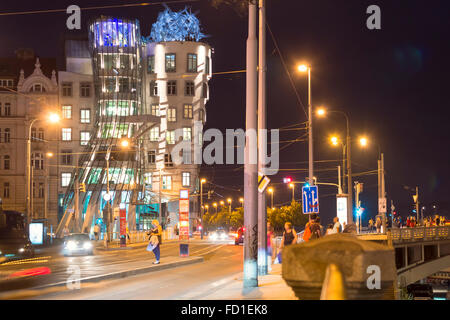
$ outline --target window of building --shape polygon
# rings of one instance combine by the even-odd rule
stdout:
[[[62,85],[62,96],[67,97],[71,97],[72,95],[72,83],[67,82],[63,82]]]
[[[191,141],[192,135],[192,129],[189,127],[184,127],[183,130],[183,140],[187,141]]]
[[[176,72],[176,55],[172,53],[165,55],[165,71],[168,72]]]
[[[62,141],[71,141],[72,139],[72,128],[62,128]]]
[[[189,187],[191,185],[190,180],[190,173],[188,172],[183,172],[182,175],[182,186],[185,187]]]
[[[72,164],[72,151],[70,150],[62,150],[62,156],[61,160],[63,165],[68,165]]]
[[[152,186],[152,173],[145,173],[144,176],[144,180],[145,184],[150,185],[150,189]]]
[[[36,170],[43,170],[44,168],[44,156],[42,153],[36,152],[38,153],[32,153],[31,156],[31,166]]]
[[[105,78],[105,86],[106,92],[115,92],[116,90],[116,80],[113,78]]]
[[[2,136],[1,131],[2,131],[0,127],[0,144],[2,141]]]
[[[123,69],[129,69],[131,65],[130,64],[130,56],[126,54],[122,54],[121,56],[120,54],[120,68]]]
[[[10,196],[10,183],[8,182],[4,182],[3,187],[3,198],[9,198]]]
[[[159,127],[154,127],[150,129],[150,141],[158,141],[159,139]]]
[[[39,128],[38,133],[38,139],[41,141],[45,140],[44,139],[44,130],[43,128]]]
[[[188,96],[194,96],[195,94],[195,85],[193,81],[186,81],[185,84],[185,95]]]
[[[156,116],[160,116],[160,108],[158,104],[152,104],[151,107],[151,115]]]
[[[203,83],[202,88],[202,96],[203,98],[207,98],[208,96],[208,87],[206,83]]]
[[[11,104],[9,103],[5,103],[4,106],[4,116],[9,117],[7,116],[11,116]]]
[[[166,133],[166,138],[167,144],[175,144],[175,131],[173,130],[167,130]]]
[[[71,173],[61,173],[61,186],[64,187],[65,187],[69,186],[71,179]]]
[[[183,148],[182,153],[182,163],[185,164],[192,164],[192,161],[191,150],[184,150]]]
[[[169,80],[171,81],[167,81],[167,95],[176,95],[177,93],[177,82],[174,80]]]
[[[189,53],[187,56],[187,72],[197,72],[197,54],[195,54]]]
[[[62,115],[63,119],[72,119],[72,106],[68,105],[64,105],[63,107],[62,105]]]
[[[154,73],[155,73],[155,56],[153,55],[151,55],[147,57],[147,72],[151,74]]]
[[[30,92],[45,92],[46,90],[44,86],[40,84],[35,84],[30,88]]]
[[[200,131],[198,134],[198,143],[201,147],[203,144],[203,133]]]
[[[155,164],[156,162],[156,150],[149,150],[147,154],[148,158],[148,163],[151,164]]]
[[[188,119],[192,119],[193,117],[193,106],[190,104],[185,104],[183,107],[183,118]]]
[[[11,79],[0,79],[0,86],[3,87],[12,87],[13,85],[13,80]]]
[[[130,91],[130,83],[129,78],[119,78],[119,92],[124,93],[126,93]]]
[[[38,197],[40,198],[44,198],[44,183],[39,183],[39,188]]]
[[[176,122],[176,108],[170,107],[172,108],[168,108],[167,113],[167,121],[170,122]]]
[[[198,120],[203,122],[204,120],[204,110],[202,109],[200,109],[198,115]]]
[[[31,128],[31,137],[32,141],[37,140],[37,132],[36,128]]]
[[[210,73],[210,59],[207,55],[205,58],[205,73],[208,74]]]
[[[153,80],[151,81],[150,82],[150,96],[157,96],[158,94],[158,89],[157,82]]]
[[[4,142],[6,143],[10,143],[11,134],[10,129],[11,128],[5,128],[4,137]]]
[[[5,155],[4,158],[4,170],[10,170],[10,157],[9,155]]]
[[[171,154],[169,153],[165,153],[164,157],[164,161],[165,167],[173,167],[173,163]]]
[[[81,109],[80,112],[80,122],[83,123],[90,123],[90,109]]]
[[[87,145],[90,139],[90,132],[88,131],[81,131],[80,134],[80,145]]]
[[[167,175],[163,175],[165,176],[162,176],[162,190],[171,190],[172,188],[172,177]]]
[[[91,95],[91,84],[89,83],[80,83],[80,96],[83,97],[90,97]]]

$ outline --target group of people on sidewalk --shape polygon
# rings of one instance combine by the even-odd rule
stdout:
[[[436,215],[433,217],[426,217],[422,220],[417,220],[416,217],[412,216],[407,217],[406,221],[404,222],[401,217],[396,217],[398,218],[393,219],[393,225],[391,225],[395,228],[405,228],[424,227],[428,227],[445,226],[448,222],[445,216],[442,216]]]

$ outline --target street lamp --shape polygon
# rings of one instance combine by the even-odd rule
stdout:
[[[271,195],[271,207],[273,210],[274,205],[273,204],[273,195],[274,191],[272,187],[271,187],[267,189],[269,190],[268,191]]]
[[[215,202],[214,201],[213,206],[216,210],[215,211],[216,215],[217,213],[217,203]]]
[[[241,197],[240,196],[239,201],[241,204],[242,205],[244,201],[244,199],[245,198]]]
[[[33,124],[40,119],[39,118],[35,118],[30,121],[28,128],[27,150],[26,163],[26,182],[27,188],[26,199],[27,215],[28,223],[31,222],[32,215],[31,208],[31,200],[30,202],[31,194],[31,132]],[[47,120],[51,123],[57,123],[60,119],[59,115],[55,113],[49,113]]]
[[[220,204],[223,208],[224,205],[224,201],[220,201]]]
[[[207,212],[209,212],[209,211],[208,208],[209,210],[209,205],[207,204],[204,206]]]
[[[292,202],[296,201],[295,200],[295,187],[294,183],[290,183],[289,186],[290,189],[291,187],[292,191]]]
[[[319,108],[317,112],[318,115],[323,117],[328,112],[340,113],[345,117],[346,121],[346,142],[344,146],[343,144],[344,155],[343,159],[343,163],[345,163],[345,150],[347,154],[347,197],[348,201],[347,208],[347,222],[352,224],[353,220],[353,212],[352,189],[352,181],[351,158],[350,134],[349,120],[349,116],[344,112],[339,110],[332,110],[328,111],[324,108]],[[345,189],[345,175],[344,171],[345,165],[343,167],[343,189]]]
[[[298,66],[298,71],[303,73],[307,72],[308,76],[308,129],[309,151],[309,171],[308,169],[309,177],[309,181],[310,185],[313,185],[313,129],[313,119],[312,115],[311,92],[311,68],[308,66],[304,64]]]
[[[359,142],[362,147],[366,147],[368,145],[368,141],[367,138],[363,137],[362,136],[359,140]]]
[[[200,198],[201,216],[201,226],[202,224],[201,233],[201,240],[203,240],[204,229],[203,224],[203,202],[202,198],[203,194],[203,184],[206,183],[206,179],[202,178],[200,181]]]

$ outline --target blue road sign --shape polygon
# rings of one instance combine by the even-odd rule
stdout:
[[[302,187],[302,199],[303,213],[306,214],[319,213],[319,206],[318,191],[318,187],[316,186],[306,186]]]

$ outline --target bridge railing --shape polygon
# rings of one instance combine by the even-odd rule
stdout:
[[[450,226],[438,226],[436,227],[425,227],[403,228],[393,228],[389,229],[391,233],[392,241],[432,241],[437,240],[450,239]]]

